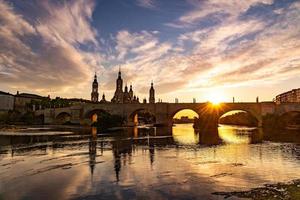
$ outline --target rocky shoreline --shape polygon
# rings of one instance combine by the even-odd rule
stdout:
[[[215,192],[212,194],[216,195],[220,195],[224,196],[225,199],[232,197],[245,198],[256,200],[296,200],[300,199],[300,179],[298,179],[286,183],[268,184],[264,185],[264,187],[255,188],[248,191],[232,192]]]

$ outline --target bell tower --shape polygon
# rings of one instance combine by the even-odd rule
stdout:
[[[93,102],[98,102],[99,93],[98,92],[98,87],[97,76],[95,72],[94,79],[94,80],[92,84],[91,100]]]
[[[155,91],[153,86],[153,82],[152,80],[151,85],[149,92],[149,103],[155,103]]]
[[[114,103],[123,103],[123,80],[121,76],[121,70],[119,67],[118,77],[116,81],[116,90],[114,96],[111,101]]]

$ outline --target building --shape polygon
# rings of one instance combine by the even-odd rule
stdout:
[[[153,86],[153,82],[151,82],[151,86],[149,92],[149,103],[155,103],[155,91]]]
[[[132,99],[131,100],[130,96],[127,85],[126,84],[125,89],[123,95],[123,103],[131,103]]]
[[[35,108],[36,105],[45,100],[50,100],[50,97],[43,97],[35,94],[23,93],[19,93],[19,90],[15,96],[14,105],[14,110],[16,110],[22,112],[30,110],[34,110],[38,108]]]
[[[173,119],[173,123],[182,124],[189,123],[193,123],[194,121],[194,119],[192,119],[187,116],[181,116],[181,118],[179,119],[175,118]]]
[[[118,76],[118,77],[116,81],[116,90],[114,94],[114,96],[111,101],[111,102],[116,103],[123,103],[123,81],[121,77],[121,72],[119,69]]]
[[[98,102],[99,95],[98,91],[98,87],[97,76],[95,72],[94,79],[94,80],[92,84],[91,100],[93,102]]]
[[[123,82],[121,70],[119,68],[118,76],[116,80],[116,87],[113,98],[111,99],[111,103],[122,103],[126,104],[135,103],[140,103],[139,98],[134,93],[132,84],[130,84],[129,90],[127,84],[125,86],[123,91]],[[98,102],[98,97],[99,95],[98,90],[98,86],[97,77],[95,73],[94,80],[92,85],[91,100],[93,102]],[[151,86],[149,92],[149,103],[155,103],[155,91],[153,86],[153,82],[152,81]],[[106,101],[105,97],[104,93],[100,102],[101,103],[109,103],[109,101]]]
[[[105,98],[105,94],[103,92],[102,99],[101,98],[100,103],[107,103],[106,99]]]
[[[113,97],[111,101],[113,103],[139,103],[139,98],[135,96],[132,87],[132,85],[130,85],[130,89],[128,91],[128,88],[126,84],[123,92],[123,80],[121,76],[121,70],[119,70],[118,75],[118,77],[116,81],[116,89]]]
[[[293,102],[293,103],[297,102],[300,103],[300,88],[296,89],[294,89],[284,93],[280,94],[276,96],[275,101],[277,104],[284,103],[288,103]]]
[[[130,99],[134,100],[133,99],[134,96],[133,93],[132,85],[130,85],[130,88],[129,93]]]
[[[0,112],[6,112],[10,110],[13,110],[14,108],[14,96],[12,94],[0,91]]]

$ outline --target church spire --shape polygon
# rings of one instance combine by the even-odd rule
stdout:
[[[121,77],[121,69],[119,65],[118,79],[117,77],[116,84],[116,89],[113,99],[112,97],[112,102],[117,103],[123,103],[123,81]]]
[[[155,103],[155,91],[153,85],[153,79],[151,82],[151,86],[149,92],[149,103]]]
[[[130,84],[129,94],[131,102],[132,100],[133,102],[133,93],[132,84]]]
[[[121,66],[119,66],[119,70],[118,75],[121,79]]]
[[[93,102],[98,102],[99,93],[98,92],[98,84],[96,72],[95,71],[94,80],[92,84],[91,100]]]

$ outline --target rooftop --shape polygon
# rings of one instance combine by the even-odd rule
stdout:
[[[7,92],[0,91],[0,94],[3,95],[13,95]]]

